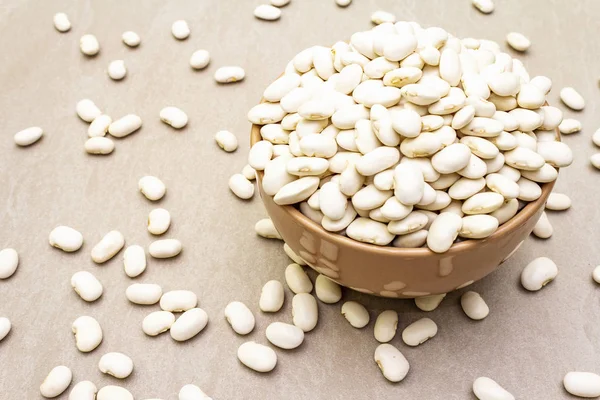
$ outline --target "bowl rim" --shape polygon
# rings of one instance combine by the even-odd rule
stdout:
[[[434,255],[446,257],[450,257],[465,252],[471,251],[490,242],[509,235],[533,216],[545,203],[555,184],[556,180],[544,183],[541,187],[542,192],[539,198],[523,207],[516,215],[502,225],[491,235],[483,239],[469,239],[453,244],[445,253],[436,253],[426,247],[414,248],[403,248],[386,245],[380,246],[373,244],[360,242],[343,235],[327,231],[323,227],[304,215],[293,205],[274,205],[280,208],[291,218],[304,229],[326,239],[339,246],[349,246],[361,251],[377,253],[386,256],[401,256],[411,258],[422,258]],[[260,130],[263,125],[252,124],[250,135],[250,146],[261,140]],[[258,185],[262,184],[263,171],[256,171]],[[555,128],[555,137],[557,141],[561,141],[560,132]],[[263,97],[259,103],[267,102]],[[259,185],[259,190],[262,195],[262,187]],[[560,168],[555,167],[558,173]],[[545,102],[545,107],[549,104]]]

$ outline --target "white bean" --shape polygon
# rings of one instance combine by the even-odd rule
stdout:
[[[238,66],[224,66],[226,67],[221,67],[216,70],[214,75],[214,79],[219,83],[234,83],[243,80],[245,77],[245,72],[243,68]]]
[[[114,80],[121,80],[125,77],[127,73],[127,69],[123,60],[115,60],[111,62],[110,63],[107,69],[107,73],[110,78]]]
[[[416,204],[421,200],[424,190],[424,177],[422,172],[418,167],[407,164],[400,164],[394,168],[394,195],[401,203],[408,206]]]
[[[256,170],[249,165],[248,164],[244,166],[242,170],[242,175],[244,175],[244,177],[250,181],[256,179]]]
[[[537,291],[543,288],[547,284],[556,278],[558,271],[556,264],[550,259],[546,257],[538,257],[529,263],[523,270],[521,274],[521,283],[526,290],[533,291]]]
[[[92,122],[96,118],[102,114],[100,110],[90,99],[84,99],[79,101],[76,105],[76,113],[83,121],[88,122]]]
[[[225,309],[224,314],[226,319],[234,331],[240,335],[245,335],[249,333],[254,329],[255,323],[255,319],[250,309],[243,303],[238,301],[235,301],[228,304]]]
[[[153,176],[144,176],[139,180],[138,185],[139,189],[144,196],[148,199],[152,201],[156,201],[161,199],[165,195],[166,191],[166,187],[162,181],[158,178]]]
[[[286,282],[288,286],[295,294],[302,293],[309,293],[313,290],[313,285],[310,279],[306,273],[300,265],[294,263],[289,265],[288,265],[285,271],[285,276]]]
[[[93,120],[88,128],[88,135],[90,138],[97,137],[101,137],[105,136],[111,123],[112,123],[112,119],[109,115],[101,114]]]
[[[420,310],[428,312],[435,310],[440,304],[447,294],[444,293],[442,294],[438,294],[426,296],[423,296],[415,298],[415,304]]]
[[[422,318],[412,323],[403,330],[402,334],[402,338],[405,344],[412,346],[417,346],[423,343],[437,334],[438,328],[434,321],[428,318]]]
[[[160,334],[169,330],[175,321],[175,317],[174,314],[168,311],[157,311],[150,314],[145,317],[142,323],[142,329],[145,334],[149,336],[156,336]]]
[[[504,389],[498,383],[491,379],[487,377],[478,377],[473,383],[472,389],[476,397],[480,400],[515,400],[514,396]]]
[[[81,381],[74,386],[69,395],[68,400],[96,400],[96,395],[98,390],[94,383],[90,381]]]
[[[259,308],[264,312],[278,312],[281,308],[283,304],[285,296],[283,286],[279,281],[275,280],[270,280],[262,287],[259,303]]]
[[[134,398],[128,390],[122,387],[114,385],[110,385],[102,387],[98,392],[96,400],[134,400]]]
[[[410,366],[407,360],[399,350],[390,344],[385,343],[380,345],[375,349],[374,359],[385,378],[392,382],[399,382],[403,380],[409,371]]]
[[[79,351],[86,353],[92,351],[98,347],[102,341],[103,337],[103,333],[100,324],[94,318],[87,316],[81,316],[74,321],[72,325],[72,331],[75,335],[76,345]]]
[[[293,324],[301,329],[305,332],[309,332],[317,325],[318,319],[318,307],[315,298],[308,293],[295,294],[292,300],[292,312]]]
[[[80,271],[72,275],[71,281],[71,285],[76,293],[84,300],[88,302],[92,302],[100,298],[103,292],[103,286],[94,275],[89,272],[85,271]]]
[[[559,131],[563,134],[570,134],[580,132],[582,128],[582,125],[580,121],[575,119],[564,119],[560,124],[558,127]]]
[[[323,302],[327,304],[335,304],[341,299],[342,295],[341,287],[335,282],[328,278],[327,276],[319,274],[316,279],[315,284],[315,292],[318,299]]]
[[[194,52],[191,56],[189,62],[190,66],[194,69],[199,70],[206,68],[210,62],[210,53],[206,50],[201,49]]]
[[[568,372],[563,379],[564,388],[571,394],[579,397],[592,398],[600,397],[600,375],[590,372]]]
[[[52,230],[49,236],[49,244],[54,247],[58,248],[66,252],[74,252],[80,249],[83,244],[83,236],[79,232],[72,228],[65,226],[58,226]]]
[[[188,385],[183,386],[179,392],[178,396],[178,400],[213,400],[203,392],[200,388],[195,385],[191,384],[186,384]]]
[[[258,221],[255,225],[255,230],[258,235],[265,238],[276,239],[282,240],[281,236],[275,227],[271,219],[270,218],[266,218]]]
[[[548,219],[547,215],[544,211],[541,216],[537,222],[533,230],[533,234],[539,238],[546,239],[552,236],[553,232],[553,228],[551,224]]]
[[[381,343],[385,343],[391,341],[394,337],[396,333],[398,321],[398,313],[393,310],[385,310],[379,314],[376,320],[374,328],[374,333],[375,339]]]
[[[493,173],[486,176],[486,184],[489,189],[500,194],[507,200],[513,199],[518,197],[519,193],[519,186],[513,181],[509,178],[503,175],[497,173]]]
[[[274,369],[277,363],[277,354],[270,348],[252,341],[243,343],[238,349],[237,354],[238,359],[247,367],[258,372],[269,372]]]
[[[99,243],[95,245],[91,252],[91,257],[94,262],[100,264],[105,262],[109,260],[117,254],[123,247],[125,243],[125,240],[122,234],[118,231],[114,230],[106,234]]]
[[[11,277],[15,272],[19,264],[19,258],[18,254],[16,250],[11,248],[8,248],[0,250],[0,279],[7,279]]]
[[[263,4],[255,8],[254,12],[254,16],[259,19],[263,20],[272,21],[279,19],[281,16],[281,10],[278,8],[271,5]]]
[[[134,114],[129,114],[114,121],[110,124],[108,128],[108,132],[111,136],[119,138],[125,137],[140,129],[142,125],[142,121],[140,117]]]
[[[531,45],[530,40],[522,34],[517,32],[511,32],[507,34],[506,39],[507,43],[515,50],[522,52],[528,50]]]
[[[593,133],[592,140],[595,145],[600,147],[600,128]]]
[[[124,252],[123,257],[124,270],[127,276],[134,278],[140,275],[145,271],[146,267],[146,257],[145,252],[143,247],[138,245],[131,245],[126,248]]]
[[[136,304],[145,305],[150,305],[158,303],[162,295],[162,290],[160,286],[156,284],[145,284],[137,283],[129,286],[126,290],[126,296],[129,301]]]
[[[341,7],[346,7],[351,4],[352,0],[335,0],[336,4]]]
[[[348,301],[343,304],[341,309],[341,313],[352,326],[359,329],[365,327],[369,323],[370,317],[368,312],[365,307],[361,304],[357,302],[353,301]]]
[[[486,303],[481,296],[477,293],[473,291],[468,291],[461,296],[461,306],[466,315],[470,318],[474,320],[480,320],[485,318],[489,313],[489,308]]]
[[[570,208],[572,203],[570,198],[567,195],[559,193],[554,193],[554,192],[549,195],[545,208],[551,210],[560,211],[565,210]]]
[[[40,386],[40,392],[43,397],[48,398],[52,398],[56,397],[60,395],[67,389],[70,384],[72,380],[72,372],[68,367],[64,366],[57,366],[51,370]]]
[[[100,51],[100,47],[99,43],[97,39],[94,35],[90,34],[84,34],[80,39],[80,49],[83,54],[89,56],[95,56]]]
[[[552,87],[552,82],[549,77],[543,76],[536,76],[530,80],[530,83],[536,86],[540,89],[547,95],[550,91]]]
[[[190,29],[187,22],[184,20],[176,20],[172,25],[171,30],[172,34],[175,38],[179,40],[183,40],[187,38],[190,34]]]
[[[254,185],[243,175],[238,173],[231,176],[228,182],[229,187],[232,192],[238,197],[245,200],[253,197],[254,193]]]
[[[0,342],[7,336],[11,329],[11,323],[9,319],[5,317],[0,317]]]
[[[54,25],[57,30],[62,33],[67,32],[71,29],[71,23],[68,18],[67,14],[61,12],[54,14],[53,21]]]
[[[379,147],[364,155],[356,162],[355,167],[360,174],[364,176],[372,176],[393,166],[400,160],[400,153],[397,148],[391,147]]]
[[[165,311],[176,312],[180,312],[189,310],[196,307],[198,303],[197,297],[195,293],[188,290],[173,290],[167,292],[163,294],[160,300],[160,308]]]
[[[499,223],[498,219],[489,215],[482,214],[478,215],[470,215],[462,218],[462,226],[459,232],[459,236],[464,238],[477,239],[485,238],[493,234],[497,230]]]
[[[582,110],[585,106],[585,100],[574,88],[570,87],[566,87],[560,90],[560,98],[562,102],[570,108],[578,111]]]
[[[203,330],[206,326],[208,322],[208,316],[206,312],[199,308],[193,308],[185,312],[170,326],[170,334],[173,339],[177,341],[185,341],[191,339]]]
[[[137,47],[141,43],[141,39],[139,35],[135,32],[131,31],[127,31],[122,34],[122,40],[124,44],[130,47]]]
[[[131,374],[133,370],[133,362],[130,357],[122,353],[115,352],[111,352],[103,355],[99,361],[98,366],[101,372],[115,377],[121,379],[127,378]]]
[[[152,210],[149,214],[147,228],[150,233],[154,235],[160,235],[164,233],[169,229],[171,221],[170,213],[165,209],[161,208],[157,208]]]
[[[24,147],[31,145],[40,140],[43,135],[43,130],[39,127],[32,127],[25,129],[18,132],[14,135],[14,140],[16,145]]]
[[[304,339],[304,331],[297,326],[280,322],[272,322],[266,329],[266,338],[274,345],[283,349],[294,349],[301,345]]]
[[[188,117],[184,111],[176,107],[170,106],[163,108],[160,112],[160,120],[170,126],[176,129],[182,129],[187,125],[188,121]]]
[[[600,153],[596,153],[590,157],[590,162],[596,169],[600,169]]]

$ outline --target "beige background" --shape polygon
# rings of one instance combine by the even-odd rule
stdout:
[[[569,370],[600,371],[600,288],[591,281],[590,272],[600,261],[598,246],[600,174],[589,166],[588,159],[594,151],[590,136],[600,124],[597,80],[600,75],[599,2],[595,0],[498,0],[497,10],[488,17],[475,11],[468,0],[356,1],[346,9],[336,7],[333,0],[293,0],[275,24],[256,20],[251,13],[259,0],[96,1],[0,0],[0,248],[15,247],[22,258],[17,274],[0,284],[0,315],[11,318],[14,330],[0,345],[0,399],[39,399],[38,386],[51,368],[64,363],[74,371],[74,382],[87,379],[99,385],[123,384],[139,399],[154,397],[174,400],[181,385],[194,382],[215,399],[473,399],[471,384],[481,374],[495,379],[520,399],[569,399],[560,382]],[[583,121],[584,132],[566,138],[576,156],[573,166],[562,171],[556,190],[568,193],[575,203],[571,211],[549,215],[556,232],[548,242],[529,238],[518,253],[497,272],[471,287],[482,294],[492,311],[482,322],[471,322],[459,308],[459,293],[450,293],[439,309],[429,315],[440,326],[438,336],[417,349],[407,348],[398,335],[393,341],[411,362],[411,372],[401,384],[390,384],[382,377],[372,358],[377,344],[372,335],[373,323],[363,330],[352,329],[339,313],[340,305],[320,305],[320,322],[297,351],[278,351],[279,362],[273,373],[261,375],[242,366],[235,356],[238,345],[249,339],[265,343],[264,328],[274,320],[291,321],[289,291],[283,311],[275,315],[262,315],[256,306],[262,284],[270,279],[282,279],[287,260],[280,243],[255,237],[253,225],[265,215],[258,198],[243,203],[229,192],[226,179],[244,166],[250,127],[245,114],[294,54],[312,44],[330,44],[370,25],[369,15],[377,9],[392,10],[399,18],[440,26],[461,37],[472,36],[502,41],[508,31],[519,30],[533,41],[532,49],[522,57],[531,74],[546,74],[555,82],[549,101],[557,103],[559,87],[574,85],[589,102],[584,113],[565,112]],[[90,250],[103,234],[115,228],[124,233],[127,243],[147,246],[153,239],[145,229],[147,214],[154,206],[137,192],[137,180],[146,173],[158,176],[168,185],[168,195],[158,204],[170,210],[174,223],[166,236],[181,239],[185,250],[176,260],[150,260],[146,273],[134,281],[123,275],[121,254],[101,267],[91,263]],[[125,288],[133,282],[158,282],[166,289],[193,289],[211,318],[206,331],[185,344],[174,343],[168,334],[149,339],[140,331],[143,317],[159,307],[135,307],[124,298]],[[130,113],[139,113],[145,124],[140,131],[118,142],[116,151],[108,157],[90,157],[83,150],[87,126],[74,115],[75,103],[88,97],[114,118]],[[518,283],[520,271],[532,258],[544,255],[553,258],[561,269],[557,280],[539,293],[526,293]],[[76,351],[70,324],[84,314],[96,317],[104,328],[104,342],[87,356]],[[400,329],[424,315],[409,301],[384,300],[346,291],[343,300],[357,299],[369,307],[373,320],[379,311],[390,308],[400,311]],[[231,300],[245,301],[256,314],[257,328],[247,337],[237,337],[223,320],[222,311]],[[122,350],[136,363],[133,375],[122,382],[102,375],[96,366],[102,353]],[[87,242],[77,254],[66,254],[49,247],[47,234],[59,223],[80,229]],[[93,272],[106,287],[102,299],[86,305],[70,288],[70,276],[79,269]],[[178,133],[158,121],[159,110],[166,105],[180,106],[191,117],[188,127]],[[211,77],[218,66],[234,64],[244,66],[248,77],[241,84],[218,86]],[[27,149],[17,148],[11,139],[15,132],[35,124],[45,128],[44,140]],[[235,133],[242,144],[235,154],[225,154],[213,143],[214,132],[225,128]],[[79,36],[93,32],[103,47],[98,57],[86,58],[78,51]],[[209,50],[213,58],[207,71],[193,72],[187,64],[190,54],[201,47]],[[124,59],[130,71],[122,83],[108,80],[106,66],[113,59]],[[173,20],[187,18],[193,32],[187,41],[176,41],[169,32]],[[62,35],[52,27],[52,15],[60,10],[68,13],[74,28]],[[119,42],[122,31],[133,30],[142,36],[142,45],[133,51]]]

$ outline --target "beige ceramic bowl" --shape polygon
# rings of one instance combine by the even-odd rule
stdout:
[[[503,225],[491,236],[482,240],[467,240],[453,245],[446,253],[438,254],[426,248],[407,249],[376,246],[355,241],[347,237],[329,232],[305,216],[296,207],[275,205],[272,197],[265,194],[261,185],[263,171],[257,173],[259,193],[270,217],[286,243],[314,269],[342,285],[364,293],[393,298],[411,298],[433,294],[446,293],[466,286],[484,277],[496,269],[515,252],[532,231],[543,210],[548,197],[552,190],[554,182],[543,184],[541,198],[527,204],[517,215]],[[251,145],[261,140],[259,125],[252,125]]]

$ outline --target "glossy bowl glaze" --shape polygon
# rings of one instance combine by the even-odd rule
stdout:
[[[467,240],[454,244],[446,253],[438,254],[426,248],[406,248],[384,247],[358,242],[345,236],[329,232],[305,216],[295,206],[281,206],[274,203],[272,196],[266,195],[262,189],[263,171],[257,171],[257,177],[260,196],[272,221],[286,243],[315,270],[342,285],[364,293],[393,298],[411,298],[433,294],[446,293],[466,286],[488,275],[514,254],[525,239],[529,236],[542,213],[547,199],[553,188],[554,182],[543,184],[541,198],[529,203],[510,220],[499,227],[493,235],[481,240]],[[261,140],[260,126],[253,125],[251,131],[251,145]]]

